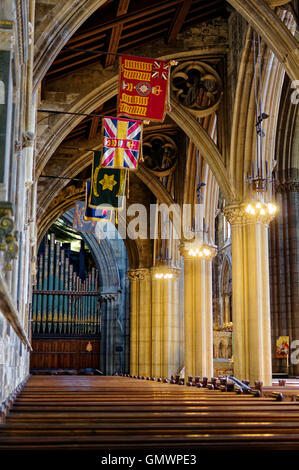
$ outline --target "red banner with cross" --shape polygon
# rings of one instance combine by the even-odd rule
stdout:
[[[119,83],[118,104],[117,115],[146,120],[159,121],[163,121],[165,117],[168,94],[168,86],[170,71],[170,65],[169,61],[129,56],[120,56],[119,71]]]

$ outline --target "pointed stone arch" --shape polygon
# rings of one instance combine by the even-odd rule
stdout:
[[[273,52],[284,68],[291,80],[297,80],[299,75],[299,53],[297,41],[286,26],[277,15],[264,0],[227,0],[252,26],[258,33]],[[286,3],[281,0],[280,4]],[[277,2],[272,2],[274,6]]]
[[[88,18],[92,13],[105,4],[107,0],[73,0],[64,0],[63,4],[59,1],[48,11],[43,20],[36,24],[35,35],[36,33],[34,49],[35,53],[34,62],[34,79],[33,88],[35,93],[48,69],[64,46],[76,31]]]

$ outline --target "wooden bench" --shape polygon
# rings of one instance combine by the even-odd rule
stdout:
[[[206,386],[197,387],[201,379],[194,379],[195,386],[185,387],[179,386],[180,379],[174,377],[176,383],[172,384],[156,380],[117,376],[110,377],[90,376],[32,376],[16,400],[5,421],[0,427],[0,451],[15,450],[79,450],[89,451],[109,448],[117,450],[156,449],[163,446],[164,449],[186,448],[195,450],[224,449],[299,449],[299,403],[287,401],[279,402],[273,397],[256,397],[244,394],[239,395],[219,389],[220,380],[207,381]],[[213,390],[208,388],[209,383],[215,386]]]

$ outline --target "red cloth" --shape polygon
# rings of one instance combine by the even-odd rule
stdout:
[[[154,121],[163,121],[166,113],[166,103],[168,92],[168,82],[170,71],[169,61],[165,61],[124,55],[120,56],[119,71],[119,82],[118,105],[117,112],[118,116],[126,116],[131,118],[146,119]]]

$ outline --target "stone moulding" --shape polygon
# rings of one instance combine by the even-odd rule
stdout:
[[[150,277],[150,273],[149,269],[145,268],[139,268],[137,269],[132,269],[127,272],[127,274],[128,278],[132,281],[138,281],[143,280]]]

